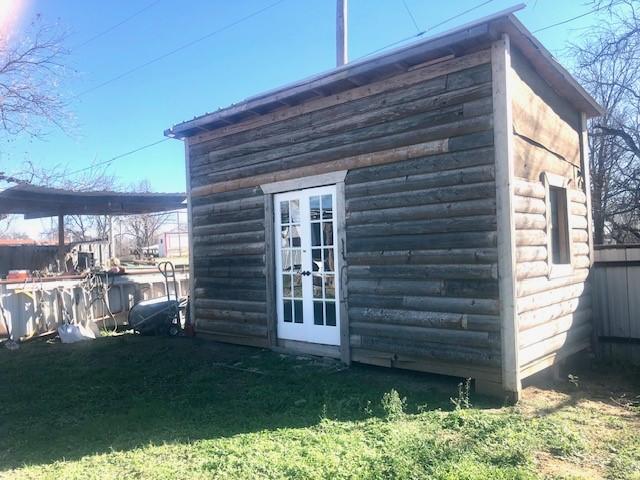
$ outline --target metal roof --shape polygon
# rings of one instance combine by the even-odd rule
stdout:
[[[459,54],[497,39],[504,33],[509,35],[511,42],[533,65],[536,70],[558,94],[565,98],[579,110],[590,117],[602,115],[604,109],[578,83],[571,75],[513,14],[525,6],[521,4],[516,6],[432,37],[426,38],[396,49],[355,61],[320,74],[249,98],[241,102],[178,124],[164,132],[168,137],[184,138],[200,133],[217,129],[284,108],[303,103],[309,99],[332,95],[368,83],[386,78],[407,70],[415,65],[448,55]]]
[[[106,191],[75,191],[24,184],[19,184],[0,192],[0,213],[11,214],[24,214],[25,218],[38,218],[62,215],[122,215],[160,212],[178,209],[186,207],[186,195],[182,193],[137,193]]]

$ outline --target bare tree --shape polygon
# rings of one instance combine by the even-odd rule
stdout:
[[[44,24],[39,17],[31,25],[26,35],[22,35],[19,41],[13,42],[5,32],[0,31],[0,124],[5,134],[13,135],[23,133],[38,136],[42,134],[44,125],[53,124],[63,129],[67,118],[66,105],[60,91],[59,84],[65,73],[63,62],[68,52],[63,46],[65,35],[59,28]]]
[[[637,10],[640,4],[637,0],[597,0],[592,4],[606,12],[605,16],[583,40],[581,44],[572,46],[571,53],[576,62],[576,75],[589,91],[606,109],[606,114],[589,122],[590,161],[595,243],[604,243],[608,238],[617,242],[640,241],[640,18]]]
[[[125,228],[128,235],[132,237],[135,249],[141,256],[143,249],[154,243],[162,227],[167,224],[170,218],[170,214],[166,213],[151,213],[147,214],[131,215],[125,218]],[[147,180],[143,180],[131,190],[142,193],[151,191],[150,185]]]

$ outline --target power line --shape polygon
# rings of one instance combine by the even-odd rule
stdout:
[[[602,6],[594,9],[577,16],[558,22],[538,29],[533,31],[532,33],[536,33],[562,25],[584,17],[592,14],[602,9]]]
[[[421,30],[413,14],[406,1],[407,0],[402,0],[403,5],[415,27],[417,32],[420,34]]]
[[[455,15],[444,20],[426,29],[427,30],[420,31],[416,34],[402,39],[377,49],[366,54],[358,58],[361,58],[369,56],[391,47],[400,44],[409,40],[414,39],[420,37],[429,32],[445,24],[462,16],[486,5],[494,1],[495,0],[487,0],[479,4]]]
[[[266,6],[224,26],[207,34],[186,43],[178,47],[152,59],[128,70],[118,75],[95,86],[81,92],[70,99],[73,100],[112,83],[120,79],[179,52],[196,44],[210,38],[223,32],[266,11],[273,8],[287,0],[279,0]]]
[[[71,99],[74,99],[102,87],[158,61],[185,49],[204,40],[212,37],[234,26],[266,11],[282,3],[287,0],[279,0],[261,9],[254,12],[203,36],[186,43],[162,55],[129,70],[96,86],[82,92]],[[152,147],[169,140],[169,138],[165,138],[160,140],[147,144],[93,165],[70,172],[66,175],[73,175],[96,168],[103,165],[109,165],[119,159]],[[130,19],[149,8],[161,0],[156,0],[131,16],[110,29],[110,30]],[[96,38],[106,32],[106,31],[94,37]],[[87,43],[93,39],[88,39]]]
[[[162,0],[155,0],[145,6],[119,22],[113,25],[72,48],[71,50],[75,50],[79,49],[84,46],[109,33],[124,24],[151,8]]]
[[[114,78],[76,96],[77,97],[101,87],[135,71],[192,45],[217,34],[250,18],[278,5],[287,0],[279,0],[273,3],[218,30],[185,44],[178,48]],[[421,36],[430,31],[492,2],[494,0],[486,0],[486,1],[446,19],[441,22],[402,40],[397,41],[362,56],[364,57],[369,56],[387,48],[417,37]],[[68,175],[74,175],[94,168],[98,166],[107,165],[121,158],[125,157],[167,141],[170,138],[165,138],[137,148],[116,156],[109,159],[69,173]],[[535,33],[568,23],[596,12],[603,8],[599,7],[579,15],[541,28],[533,31]],[[416,21],[405,0],[402,1],[415,26],[417,27]],[[161,0],[156,0],[155,4]]]
[[[152,63],[156,62],[205,39],[213,36],[246,20],[278,5],[287,0],[279,0],[259,10],[246,16],[211,33],[187,43],[163,55],[130,70],[122,74],[77,95],[76,98],[87,93],[119,79]],[[169,140],[169,137],[140,147],[109,159],[69,173],[68,175],[74,175],[94,168],[98,166],[108,165],[116,160],[154,146]],[[365,55],[367,56],[412,38],[420,36],[461,16],[485,5],[492,2],[494,0],[487,0],[452,17],[448,18],[437,24],[411,37],[404,39]],[[415,24],[415,20],[409,9],[409,13]],[[405,7],[408,7],[405,2]]]
[[[96,167],[110,164],[116,160],[131,155],[140,151],[154,146],[164,142],[170,140],[170,138],[166,138],[159,140],[143,146],[134,149],[106,160],[96,163],[90,166],[67,173],[67,175],[72,175],[96,168]]]

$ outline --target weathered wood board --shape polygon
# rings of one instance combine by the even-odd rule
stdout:
[[[371,363],[392,362],[397,366],[442,372],[445,365],[451,365],[451,373],[459,372],[499,382],[500,366],[494,167],[490,55],[486,49],[360,86],[334,96],[316,99],[189,139],[194,226],[195,304],[198,329],[217,339],[246,344],[274,345],[274,311],[267,311],[271,285],[268,266],[272,254],[264,250],[272,243],[265,235],[270,218],[268,198],[258,185],[346,169],[344,229],[348,297],[343,304],[351,322],[342,339],[350,343],[352,359]]]

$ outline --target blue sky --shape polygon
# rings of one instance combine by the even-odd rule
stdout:
[[[249,96],[333,67],[335,60],[335,0],[284,0],[276,6],[190,47],[109,84],[82,95],[70,102],[70,109],[76,119],[72,134],[51,130],[45,141],[16,137],[0,146],[0,170],[10,171],[27,158],[44,168],[62,164],[73,170],[85,167],[93,160],[102,161],[163,138],[163,130],[176,123],[230,104]],[[271,4],[277,0],[193,0],[187,3],[164,0],[22,0],[28,2],[22,13],[23,24],[39,13],[47,23],[59,22],[68,32],[69,66],[73,70],[61,87],[66,96],[73,97],[190,41],[215,31]],[[349,57],[354,59],[416,33],[416,28],[401,0],[349,0]],[[170,140],[113,162],[111,169],[125,185],[147,178],[155,191],[184,191],[184,164],[182,143],[176,140]],[[590,11],[591,7],[581,0],[529,0],[527,8],[517,15],[531,31]],[[421,30],[485,2],[480,0],[405,0]],[[570,23],[538,33],[538,38],[563,61],[562,49],[596,21],[595,15],[588,15]],[[514,1],[494,0],[429,32],[434,34],[514,5]],[[150,4],[144,12],[103,36],[78,48],[73,48]]]

